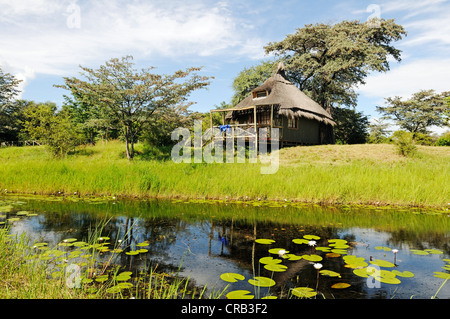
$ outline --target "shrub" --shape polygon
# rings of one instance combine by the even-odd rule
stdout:
[[[415,154],[417,150],[413,137],[413,133],[411,133],[403,131],[396,131],[393,136],[393,140],[399,154],[403,156],[411,156]]]
[[[438,146],[450,146],[450,132],[447,132],[436,141],[435,145]]]

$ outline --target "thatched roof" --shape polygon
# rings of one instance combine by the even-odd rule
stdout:
[[[278,114],[292,118],[301,117],[312,119],[331,125],[335,125],[331,115],[317,103],[297,88],[294,84],[287,80],[284,70],[284,65],[280,62],[277,72],[260,86],[251,91],[253,92],[232,109],[234,111],[227,114],[227,118],[236,117],[238,112],[236,109],[245,108],[252,106],[275,105],[279,105]],[[259,97],[255,96],[257,92],[262,92],[267,90],[267,96]]]

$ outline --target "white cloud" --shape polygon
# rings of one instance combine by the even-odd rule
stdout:
[[[370,76],[366,79],[366,85],[359,87],[359,92],[369,97],[380,98],[399,96],[407,98],[414,93],[424,89],[433,89],[437,92],[450,91],[450,58],[446,59],[426,59],[418,60],[407,63],[402,63],[387,73],[381,73]]]
[[[175,58],[190,55],[205,57],[213,55],[232,56],[244,56],[252,58],[259,58],[263,56],[262,41],[256,37],[249,39],[252,27],[234,17],[225,2],[201,2],[192,0],[180,1],[140,1],[100,0],[87,2],[74,0],[61,1],[53,0],[22,0],[12,1],[0,0],[0,65],[7,65],[10,72],[26,77],[36,74],[67,75],[78,71],[78,65],[97,65],[111,58],[129,54],[151,59],[160,57]]]

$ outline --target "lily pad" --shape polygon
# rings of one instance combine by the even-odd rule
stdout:
[[[393,270],[392,273],[393,273],[397,276],[407,278],[411,278],[415,276],[414,273],[413,273],[409,271],[404,271],[402,272],[397,270]]]
[[[341,249],[332,249],[331,252],[343,255],[348,253],[347,250]]]
[[[428,255],[429,253],[427,251],[412,249],[410,250],[413,254],[420,255]]]
[[[272,249],[271,249],[267,252],[274,254],[280,254],[280,251],[286,253],[286,254],[290,252],[282,248],[274,248]]]
[[[282,272],[286,271],[288,267],[284,265],[278,264],[268,264],[264,266],[264,268],[270,271],[277,272]]]
[[[287,254],[283,256],[284,259],[288,259],[290,261],[297,261],[303,258],[301,257],[303,256],[299,256],[294,254]]]
[[[130,252],[125,252],[125,254],[130,255],[138,255],[139,253],[139,251],[128,251]]]
[[[322,275],[333,277],[339,277],[340,279],[341,275],[338,273],[330,270],[321,270],[318,272]]]
[[[370,261],[370,263],[376,265],[380,267],[387,267],[387,268],[391,267],[395,267],[396,266],[392,263],[388,261],[378,259]]]
[[[228,293],[226,296],[229,299],[254,299],[254,295],[250,295],[250,291],[246,290],[236,290]]]
[[[356,275],[360,277],[367,278],[370,276],[371,272],[366,268],[356,268],[358,269],[354,269],[353,272]]]
[[[373,248],[377,249],[375,250],[391,251],[392,249],[388,247],[382,246],[377,246]]]
[[[309,255],[302,255],[302,258],[309,261],[313,262],[317,262],[323,260],[323,258],[321,256],[313,254]]]
[[[271,244],[275,243],[275,240],[269,239],[256,239],[255,242],[261,244]]]
[[[341,256],[341,254],[330,252],[331,253],[327,253],[325,256],[328,258],[336,258]]]
[[[438,272],[434,272],[434,277],[440,278],[448,280],[450,280],[450,273]]]
[[[235,273],[224,273],[220,275],[220,277],[223,281],[230,282],[232,283],[237,282],[240,280],[244,280],[245,278],[243,275]]]
[[[309,240],[305,239],[293,239],[292,242],[294,242],[296,244],[308,244]]]
[[[309,298],[313,297],[317,295],[317,292],[314,291],[314,289],[307,287],[299,287],[292,289],[291,292],[294,295],[300,298]]]
[[[424,250],[430,254],[443,254],[443,251],[436,249],[426,249]]]
[[[65,239],[61,242],[68,243],[70,243],[75,242],[79,239],[73,238],[69,238]]]
[[[331,288],[336,289],[344,289],[350,287],[351,285],[347,283],[336,283],[337,284],[333,284],[331,287]]]
[[[275,281],[270,278],[266,277],[254,277],[254,279],[249,279],[248,282],[253,285],[259,287],[271,287],[275,285],[276,283]]]
[[[282,260],[280,259],[276,259],[272,257],[264,257],[260,259],[259,262],[263,264],[277,264],[282,262]]]
[[[315,250],[319,251],[328,252],[332,249],[329,247],[315,247]]]
[[[303,238],[309,240],[319,240],[320,238],[319,236],[313,235],[304,235]]]

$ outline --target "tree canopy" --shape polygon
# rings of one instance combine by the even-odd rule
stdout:
[[[365,79],[371,71],[386,72],[390,69],[389,60],[400,61],[401,51],[395,48],[391,43],[400,40],[406,33],[403,27],[392,20],[379,19],[376,28],[370,23],[363,23],[359,21],[344,21],[334,24],[311,24],[299,29],[293,34],[288,34],[284,40],[277,42],[272,42],[265,46],[265,53],[274,53],[284,61],[289,79],[324,108],[330,112],[333,108],[341,105],[356,106],[357,94],[354,87],[365,83]]]
[[[210,77],[201,76],[196,73],[202,69],[194,67],[184,70],[180,70],[168,75],[151,73],[154,67],[143,69],[139,71],[135,69],[132,56],[127,56],[120,59],[115,58],[108,61],[97,69],[93,69],[81,66],[85,80],[69,77],[64,78],[65,85],[59,86],[70,91],[77,101],[90,105],[95,105],[99,107],[101,116],[120,123],[124,132],[127,158],[131,160],[134,156],[134,143],[144,124],[148,122],[156,110],[159,110],[173,106],[187,106],[193,104],[186,101],[191,92],[197,89],[206,87],[209,83]]]
[[[450,91],[447,92],[437,93],[433,90],[421,90],[421,91],[414,93],[411,98],[404,100],[399,96],[386,98],[385,101],[386,106],[377,106],[377,111],[384,115],[384,118],[393,120],[399,126],[403,129],[414,134],[417,133],[428,133],[428,128],[431,126],[436,126],[441,127],[449,124],[449,111],[450,107],[446,100],[450,95]]]

